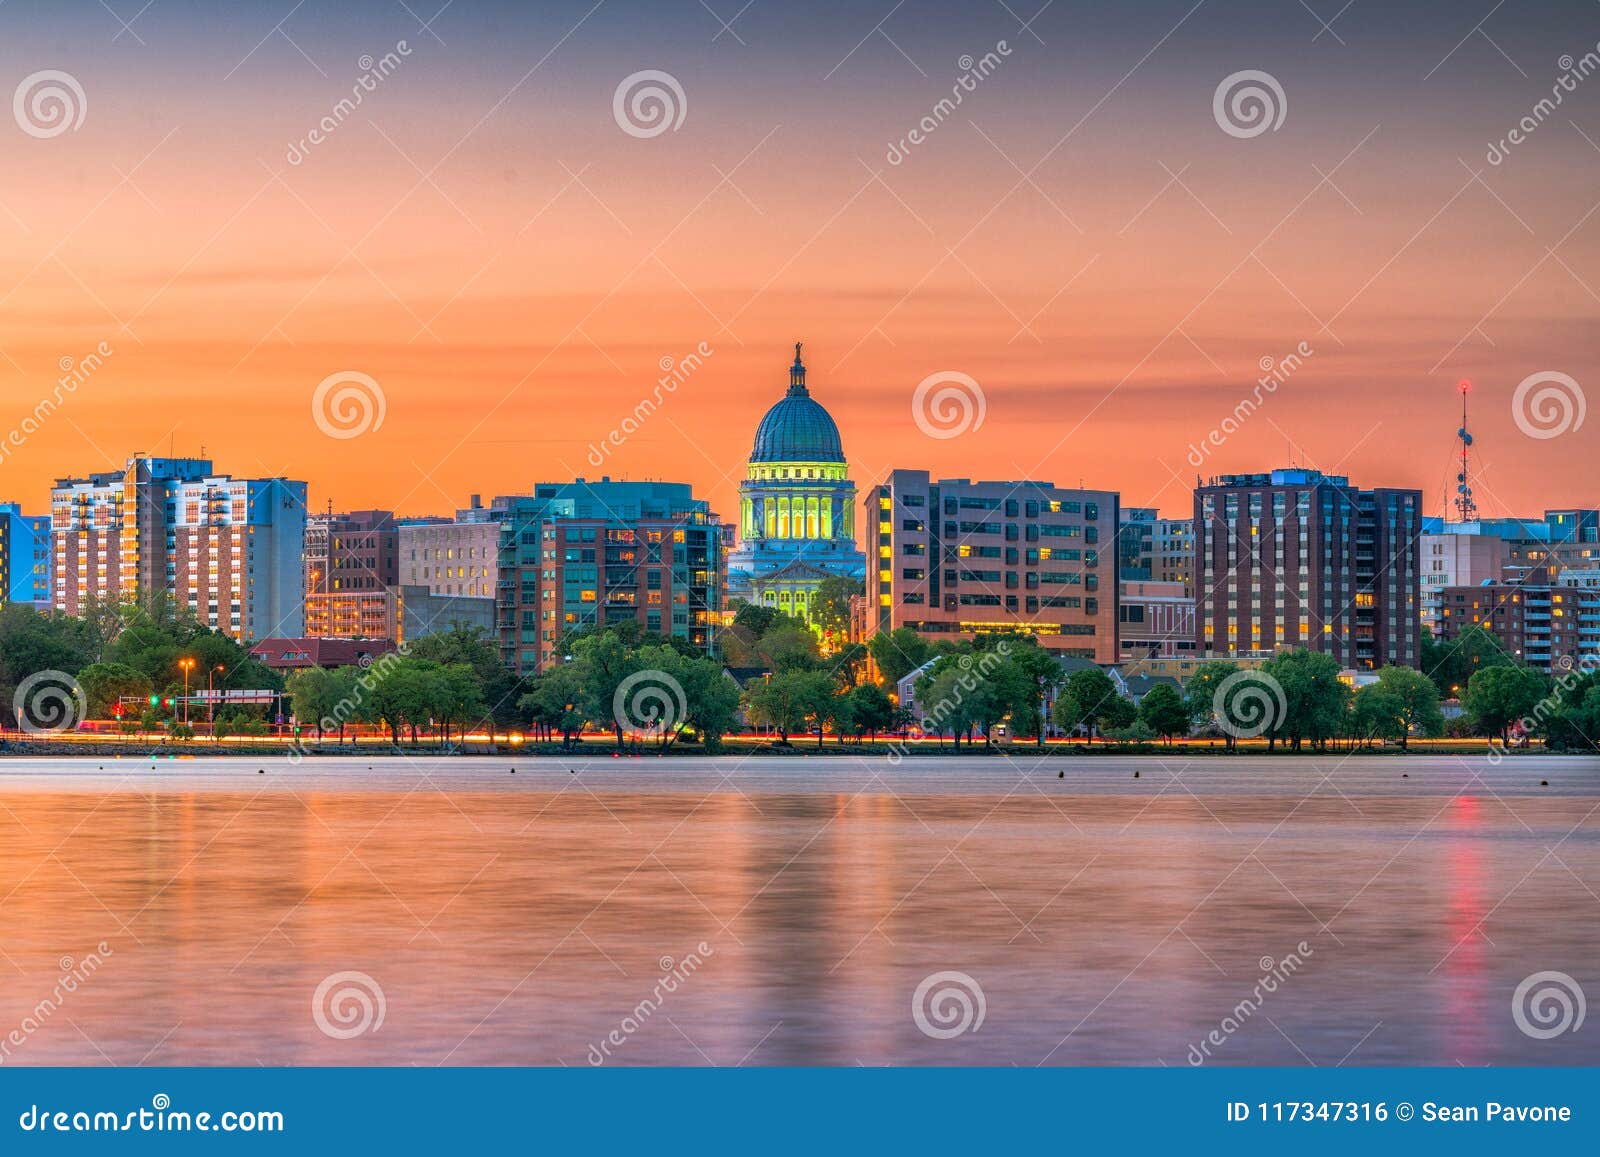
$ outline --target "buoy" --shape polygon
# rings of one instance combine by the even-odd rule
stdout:
[[[264,774],[264,769],[258,769],[258,774]]]
[[[1064,779],[1064,770],[1060,770],[1062,771],[1058,771],[1058,779]]]
[[[1548,780],[1541,780],[1541,786],[1549,786]]]
[[[1402,778],[1409,778],[1409,777],[1408,773],[1402,773]]]
[[[1135,770],[1133,774],[1133,778],[1140,778],[1140,774],[1139,770]]]

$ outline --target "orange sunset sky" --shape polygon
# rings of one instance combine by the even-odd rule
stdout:
[[[70,73],[85,95],[81,126],[46,138],[2,122],[6,180],[0,188],[0,426],[14,430],[72,360],[107,342],[106,362],[0,462],[0,498],[42,513],[53,478],[115,468],[132,452],[208,454],[222,471],[307,479],[313,505],[433,513],[595,470],[588,451],[653,391],[659,363],[707,344],[712,356],[603,467],[613,477],[689,480],[728,517],[756,422],[783,390],[794,340],[805,340],[812,391],[837,417],[859,486],[898,466],[968,477],[1036,477],[1121,490],[1124,503],[1186,513],[1195,475],[1305,463],[1373,484],[1420,486],[1436,515],[1452,470],[1459,378],[1472,378],[1480,506],[1491,515],[1600,503],[1595,416],[1548,440],[1526,436],[1512,419],[1513,391],[1530,374],[1556,370],[1593,389],[1600,295],[1600,76],[1585,80],[1497,165],[1486,154],[1600,37],[1596,5],[1536,2],[1481,20],[1491,4],[1355,4],[1328,29],[1297,3],[1051,4],[1030,25],[999,3],[754,4],[727,29],[701,4],[450,4],[426,27],[436,5],[285,3],[154,6],[125,29],[99,5],[7,4],[0,11],[7,85],[45,68]],[[912,390],[940,370],[970,374],[984,391],[984,424],[954,439],[930,439],[911,418]],[[342,370],[371,375],[385,397],[382,427],[347,440],[319,431],[310,400],[319,381]],[[1286,94],[1282,124],[1251,138],[1223,132],[1212,107],[1219,82],[1245,68],[1270,72]],[[682,124],[649,138],[623,132],[612,107],[619,83],[644,68],[671,73],[685,93]],[[1197,472],[1189,456],[1274,360],[1307,343],[1312,356]],[[288,155],[377,58],[406,42],[401,64],[295,164]],[[895,164],[888,154],[982,54],[1008,52],[947,119]]]

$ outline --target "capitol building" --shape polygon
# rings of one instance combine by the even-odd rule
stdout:
[[[849,476],[838,427],[828,412],[809,392],[798,342],[785,396],[768,410],[757,430],[741,491],[739,545],[728,555],[728,595],[809,620],[812,598],[823,580],[833,575],[864,581],[866,560],[855,539],[855,487]]]

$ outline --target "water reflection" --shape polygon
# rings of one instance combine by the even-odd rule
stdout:
[[[1216,1064],[1596,1063],[1600,1037],[1590,1031],[1541,1042],[1522,1036],[1510,1016],[1510,992],[1531,971],[1562,969],[1600,995],[1595,892],[1600,889],[1594,766],[1573,764],[1559,794],[1446,790],[1413,760],[1411,786],[1319,788],[1316,773],[1264,783],[1257,768],[1071,782],[1024,774],[842,779],[837,786],[707,777],[665,766],[643,783],[525,770],[516,781],[398,774],[394,783],[288,776],[8,780],[0,798],[0,1060],[30,1064],[585,1064],[599,1053],[620,1064],[1174,1064],[1231,1018],[1209,1054]],[[939,970],[959,970],[980,983],[988,1010],[981,1030],[944,1041],[924,1035],[910,1014],[917,982]],[[341,1041],[319,1031],[310,1004],[319,982],[336,971],[364,972],[380,985],[387,1010],[380,1030]],[[1305,942],[1306,964],[1242,1016],[1238,1012],[1265,967]],[[106,944],[94,975],[63,992],[63,958],[79,961]],[[668,990],[657,983],[699,961]]]

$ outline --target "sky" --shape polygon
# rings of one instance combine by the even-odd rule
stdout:
[[[1120,490],[1124,504],[1187,514],[1196,477],[1304,463],[1370,485],[1420,487],[1435,514],[1452,486],[1461,379],[1470,379],[1477,498],[1485,516],[1600,503],[1600,413],[1581,421],[1600,345],[1600,73],[1578,76],[1600,39],[1600,5],[1583,0],[1070,2],[1066,0],[662,1],[518,4],[438,0],[244,3],[11,1],[0,7],[0,60],[14,115],[0,126],[0,497],[43,512],[52,479],[117,468],[132,452],[206,454],[225,472],[307,479],[312,505],[436,513],[576,475],[687,480],[730,519],[755,425],[784,389],[794,341],[804,341],[812,393],[835,415],[859,487],[895,468]]]

